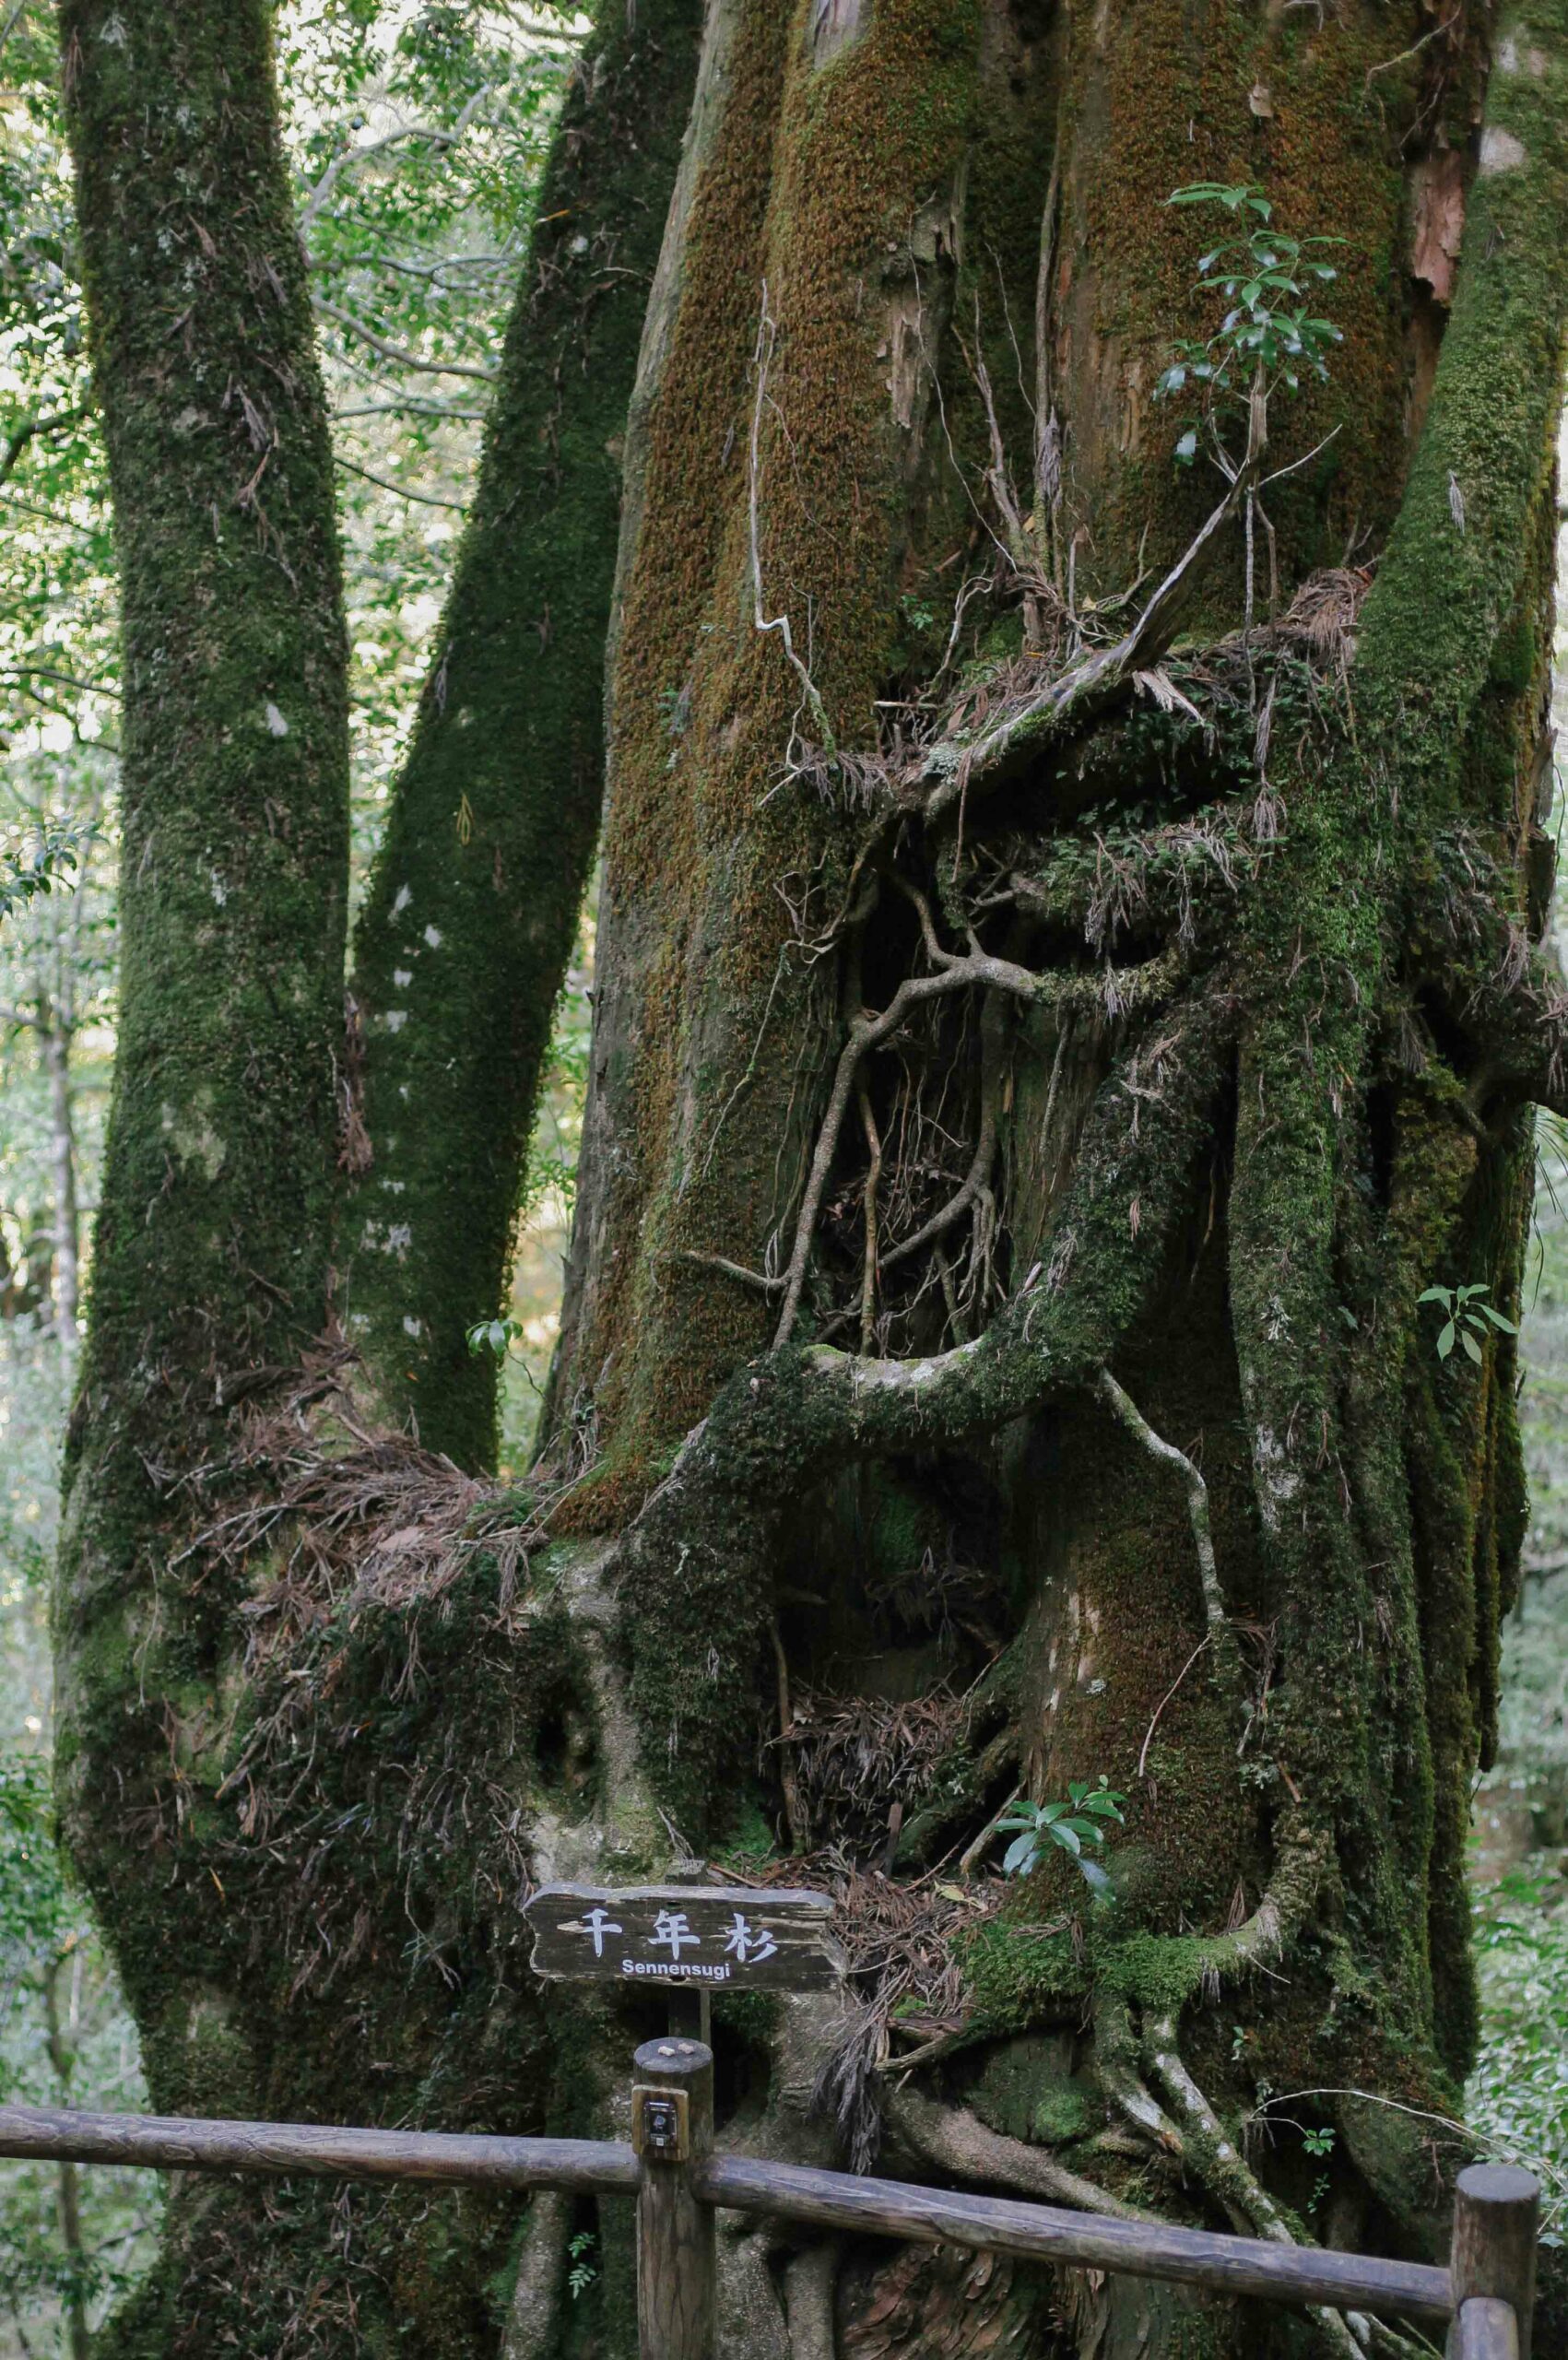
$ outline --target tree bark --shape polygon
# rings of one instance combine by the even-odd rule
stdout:
[[[158,0],[66,0],[59,28],[95,373],[114,495],[126,689],[123,756],[122,1004],[88,1343],[68,1444],[57,1594],[56,1771],[65,1828],[109,1927],[160,2103],[243,2113],[254,2063],[226,1989],[203,1869],[149,1880],[147,1847],[160,1824],[160,1781],[174,1780],[179,1817],[222,1776],[217,1697],[237,1658],[236,1600],[170,1562],[184,1485],[231,1440],[233,1412],[322,1337],[326,1309],[348,848],[345,647],[329,440],[272,89],[270,13],[261,1],[175,6]]]
[[[509,1283],[515,1222],[554,1007],[570,955],[597,833],[603,770],[601,666],[611,594],[625,424],[642,323],[692,86],[701,0],[645,0],[636,8],[606,7],[574,73],[538,197],[538,223],[505,345],[476,490],[437,649],[356,939],[351,1022],[363,1032],[363,1100],[349,1148],[348,1326],[388,1415],[411,1418],[426,1443],[474,1469],[494,1465],[497,1362],[466,1350],[467,1329],[499,1313]]]
[[[77,1157],[70,1060],[74,1034],[57,1009],[50,1009],[39,1034],[50,1092],[50,1147],[54,1214],[53,1321],[64,1351],[70,1355],[75,1351],[79,1290],[79,1217],[77,1185]]]

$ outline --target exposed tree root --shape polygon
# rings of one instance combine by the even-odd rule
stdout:
[[[1149,2070],[1160,2083],[1181,2126],[1185,2163],[1202,2187],[1227,2212],[1237,2230],[1281,2245],[1300,2244],[1283,2212],[1264,2189],[1228,2135],[1180,2056],[1175,2015],[1169,2012],[1145,2022],[1144,2052]],[[1370,2335],[1366,2322],[1359,2314],[1343,2314],[1336,2309],[1315,2306],[1310,2312],[1328,2350],[1345,2360],[1362,2360]]]
[[[843,2241],[833,2236],[795,2254],[784,2265],[784,2277],[791,2360],[836,2360],[836,2297]]]
[[[1128,2204],[1055,2161],[1048,2150],[993,2132],[967,2110],[940,2105],[907,2089],[897,2089],[887,2099],[888,2120],[926,2163],[958,2178],[1011,2189],[1044,2202],[1128,2220],[1150,2221],[1158,2217]]]
[[[1104,2094],[1145,2142],[1166,2159],[1182,2159],[1185,2151],[1181,2136],[1144,2083],[1140,2045],[1133,2028],[1130,2008],[1126,2000],[1102,1988],[1094,1996],[1093,2012],[1095,2071]]]
[[[1239,1653],[1220,1582],[1210,1525],[1207,1486],[1197,1468],[1182,1451],[1160,1436],[1143,1417],[1133,1401],[1108,1369],[1100,1370],[1096,1389],[1126,1429],[1152,1457],[1178,1471],[1185,1488],[1208,1631],[1213,1673],[1222,1691],[1234,1705],[1240,1705],[1243,1675]]]
[[[563,2191],[539,2189],[530,2201],[516,2278],[501,2346],[501,2360],[542,2360],[555,2347],[565,2285],[568,2238],[571,2224],[571,2200]]]
[[[1157,1004],[1174,989],[1185,961],[1178,942],[1132,971],[1100,974],[1036,972],[976,949],[962,955],[934,948],[934,971],[903,978],[888,1005],[877,1014],[852,1013],[803,1192],[790,1258],[784,1275],[784,1302],[774,1337],[775,1350],[786,1345],[794,1335],[823,1197],[863,1060],[869,1052],[892,1037],[918,1006],[970,987],[986,988],[1030,1005],[1104,1008],[1107,989],[1114,990],[1116,1014]]]
[[[1131,630],[1112,646],[1101,648],[1053,678],[974,739],[942,739],[925,755],[912,783],[911,799],[916,796],[927,825],[933,825],[963,798],[972,785],[1000,783],[1020,757],[1030,758],[1052,738],[1081,726],[1110,699],[1132,684],[1135,674],[1155,667],[1179,631],[1198,568],[1247,495],[1256,474],[1257,455],[1252,452],[1197,537],[1156,588]]]

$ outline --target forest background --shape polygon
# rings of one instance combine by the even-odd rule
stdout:
[[[72,1891],[50,1837],[48,1587],[60,1445],[77,1351],[115,1032],[117,625],[103,453],[90,407],[52,7],[43,0],[0,0],[0,850],[24,875],[44,844],[67,845],[74,867],[51,893],[19,896],[0,927],[0,2097],[123,2108],[142,2096],[135,2032],[82,1899]],[[568,9],[395,0],[286,0],[277,12],[286,127],[332,406],[350,630],[356,884],[367,874],[452,567],[501,335],[527,239],[547,137],[585,25]],[[1487,2026],[1468,2111],[1484,2140],[1542,2172],[1551,2195],[1553,2236],[1568,2229],[1568,1136],[1542,1116],[1535,1237],[1526,1299],[1523,1419],[1535,1502],[1527,1580],[1508,1636],[1503,1757],[1476,1797],[1475,1889]],[[0,2354],[87,2354],[92,2327],[149,2255],[160,2193],[155,2177],[7,2165],[0,2173]],[[585,1067],[593,946],[587,916],[556,1021],[551,1068],[525,1192],[505,1347],[502,1473],[522,1473],[555,1330]],[[1559,638],[1558,724],[1568,730],[1568,646]]]

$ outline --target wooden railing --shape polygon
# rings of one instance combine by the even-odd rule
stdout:
[[[1195,2284],[1220,2293],[1448,2326],[1450,2360],[1528,2360],[1540,2189],[1531,2175],[1507,2166],[1473,2165],[1459,2175],[1447,2268],[1096,2216],[1060,2209],[714,2153],[712,2051],[701,2042],[668,2036],[636,2050],[632,2093],[633,2143],[398,2131],[84,2113],[0,2106],[0,2157],[65,2159],[83,2164],[578,2191],[636,2198],[640,2339],[643,2360],[713,2360],[716,2350],[714,2208],[757,2212],[851,2233],[1008,2253],[1023,2259]]]

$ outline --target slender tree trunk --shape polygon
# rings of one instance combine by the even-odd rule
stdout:
[[[109,1926],[159,2104],[243,2113],[257,2098],[254,2061],[222,1965],[233,1938],[206,1909],[208,1877],[148,1875],[148,1854],[166,1832],[164,1779],[172,1772],[171,1823],[218,1784],[223,1730],[216,1702],[237,1660],[236,1602],[169,1561],[183,1486],[232,1441],[234,1410],[297,1361],[324,1328],[335,1140],[333,1054],[340,1036],[348,829],[345,652],[330,454],[302,263],[277,132],[268,11],[260,1],[176,6],[156,0],[67,0],[59,26],[95,372],[114,494],[126,688],[123,753],[122,1010],[85,1363],[68,1446],[57,1600],[57,1775],[65,1825]]]
[[[350,1108],[348,1328],[392,1417],[411,1417],[425,1443],[474,1468],[494,1465],[497,1363],[466,1350],[466,1331],[501,1307],[551,1016],[572,948],[597,832],[603,776],[602,657],[611,592],[626,417],[639,340],[694,73],[701,0],[641,0],[638,7],[607,6],[574,72],[537,202],[538,226],[508,333],[477,483],[433,663],[357,939],[351,1009],[363,1084]]]

